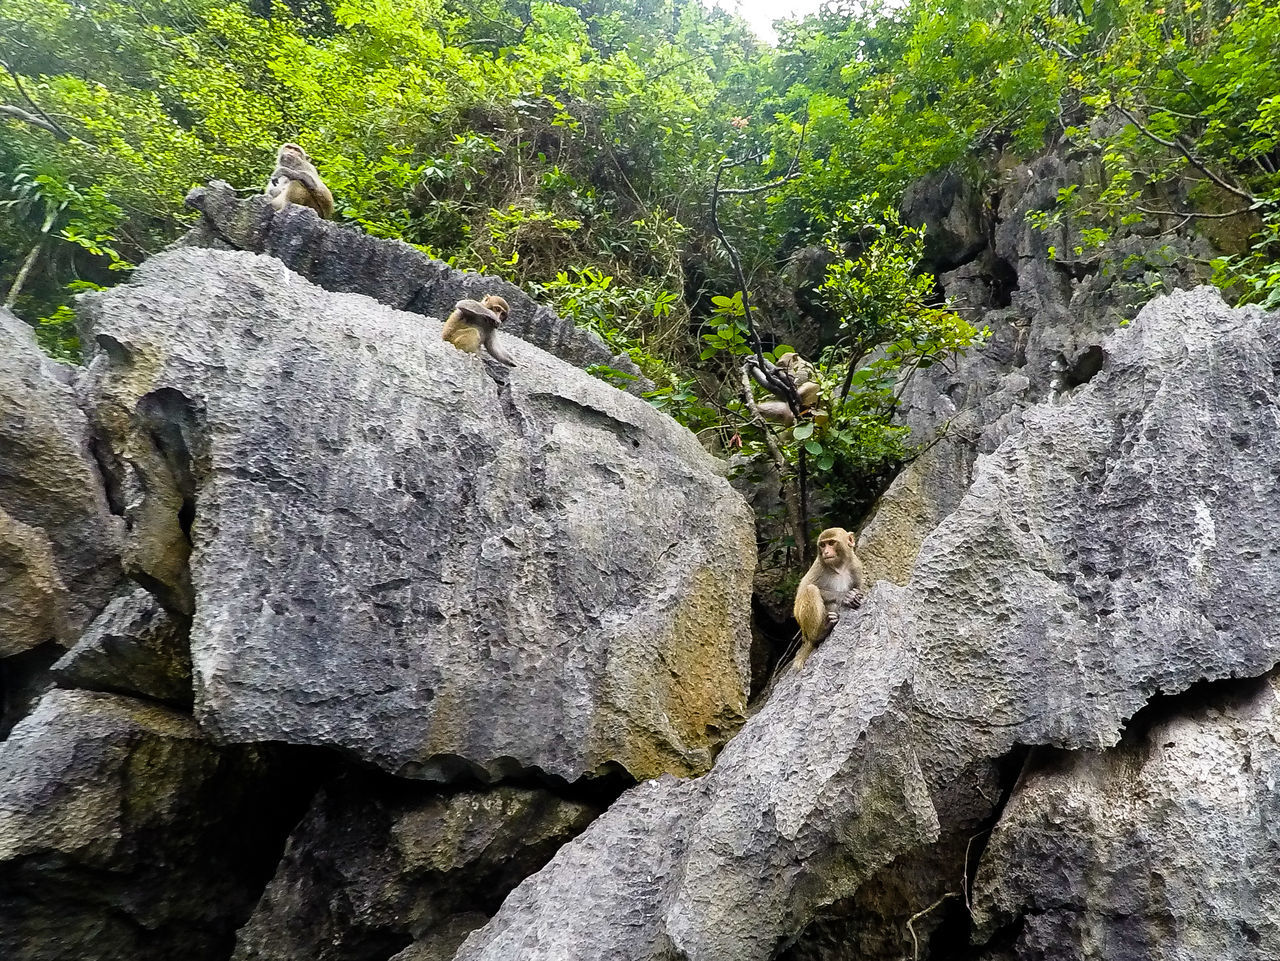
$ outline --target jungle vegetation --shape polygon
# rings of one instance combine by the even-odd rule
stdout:
[[[1236,299],[1280,306],[1280,6],[1247,0],[913,0],[894,4],[830,2],[815,16],[781,24],[777,46],[764,45],[735,17],[692,0],[6,0],[0,10],[0,299],[37,328],[48,352],[75,360],[74,293],[127,279],[131,267],[181,234],[194,220],[182,199],[192,186],[220,178],[250,194],[260,190],[281,141],[307,146],[337,199],[336,219],[379,236],[399,238],[459,267],[505,276],[631,355],[656,386],[649,397],[720,450],[759,450],[766,434],[742,402],[740,364],[745,355],[786,353],[770,314],[798,251],[821,251],[822,274],[804,293],[835,319],[815,360],[827,417],[769,433],[784,459],[839,493],[890,475],[914,450],[893,415],[903,376],[971,348],[982,334],[937,299],[932,278],[920,272],[924,235],[896,215],[903,189],[919,177],[949,168],[981,182],[997,152],[1029,158],[1062,145],[1097,156],[1097,178],[1065,188],[1041,222],[1073,218],[1082,244],[1064,258],[1104,249],[1116,227],[1146,218],[1237,222],[1247,239],[1236,254],[1213,262],[1214,279]]]

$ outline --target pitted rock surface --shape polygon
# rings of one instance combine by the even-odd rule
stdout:
[[[42,355],[31,329],[7,311],[0,309],[0,659],[51,642],[67,647],[106,604],[123,579],[120,563],[122,520],[112,513],[102,472],[92,452],[90,428],[71,386],[74,372]]]
[[[363,293],[393,308],[445,319],[459,299],[482,299],[488,292],[505,297],[511,308],[501,334],[519,337],[582,369],[599,365],[627,374],[626,388],[636,394],[654,387],[625,353],[613,353],[595,332],[580,328],[533,300],[521,288],[502,279],[458,270],[400,241],[373,237],[357,229],[322,220],[307,208],[292,206],[277,213],[262,196],[239,200],[234,190],[224,183],[215,182],[191,191],[186,203],[203,214],[203,221],[183,242],[194,245],[219,246],[272,255],[315,284],[331,291]]]
[[[1111,961],[1168,960],[1204,957],[1264,961],[1280,955],[1280,798],[1274,786],[1280,773],[1280,681],[1274,673],[1267,679],[1243,681],[1211,693],[1199,707],[1180,703],[1182,714],[1157,720],[1110,752],[1045,753],[1032,759],[988,844],[974,888],[975,942],[986,943],[1004,928],[1015,933],[1011,957],[1023,961],[1050,957],[1070,961],[1105,957]]]
[[[51,669],[60,686],[129,694],[189,708],[193,697],[187,621],[163,610],[153,596],[141,588],[112,601],[70,650]]]
[[[844,619],[799,675],[786,677],[702,779],[637,787],[511,895],[493,920],[463,943],[458,960],[520,958],[764,960],[793,939],[819,907],[847,894],[875,868],[938,837],[935,803],[972,766],[1027,744],[1100,749],[1117,743],[1123,723],[1157,692],[1181,692],[1198,681],[1266,673],[1280,658],[1280,550],[1271,534],[1280,524],[1279,330],[1274,317],[1255,309],[1230,310],[1214,290],[1203,289],[1156,300],[1131,325],[1108,338],[1103,370],[1062,404],[1029,409],[1018,432],[978,463],[970,492],[924,543],[907,585],[877,584],[859,613]]]
[[[389,309],[361,295],[326,293],[267,256],[185,247],[149,260],[128,285],[92,297],[86,307],[96,345],[87,384],[98,417],[145,492],[131,513],[135,541],[190,547],[189,575],[177,550],[140,551],[130,556],[170,605],[194,604],[191,640],[198,718],[227,742],[270,741],[334,747],[400,775],[436,779],[498,776],[533,768],[567,780],[623,768],[634,776],[701,773],[742,717],[748,680],[749,602],[756,547],[750,513],[691,434],[645,404],[512,337],[506,342],[518,365],[508,376],[441,341],[439,323]]]
[[[8,961],[161,961],[178,957],[202,961],[220,961],[229,955],[235,929],[248,917],[253,897],[269,875],[272,839],[297,812],[281,811],[282,801],[293,789],[290,779],[274,776],[258,748],[217,748],[205,738],[190,717],[153,704],[109,694],[56,690],[48,693],[0,745],[0,955]]]
[[[600,812],[592,805],[560,798],[545,790],[501,786],[485,791],[437,792],[421,784],[392,783],[389,779],[349,778],[323,790],[292,836],[278,870],[248,924],[239,932],[233,961],[349,961],[356,958],[387,957],[402,948],[406,957],[450,957],[468,932],[486,922],[515,884],[542,866],[560,845],[577,834]]]

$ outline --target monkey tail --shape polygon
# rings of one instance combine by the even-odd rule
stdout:
[[[798,630],[793,636],[774,665],[767,681],[761,690],[751,701],[746,712],[747,717],[754,716],[768,701],[772,695],[778,679],[794,658],[799,649],[802,637]]]

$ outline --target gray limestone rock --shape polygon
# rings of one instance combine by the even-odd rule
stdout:
[[[86,385],[104,429],[138,476],[130,512],[135,546],[129,562],[151,574],[150,588],[171,604],[195,606],[191,638],[198,718],[221,739],[333,746],[399,775],[440,779],[537,769],[567,780],[621,768],[636,776],[700,773],[742,718],[749,671],[749,603],[756,544],[749,511],[690,433],[647,405],[512,337],[505,342],[519,366],[499,371],[441,341],[439,322],[390,310],[361,295],[324,292],[267,256],[185,247],[151,259],[128,285],[91,297],[85,309],[97,347]]]
[[[594,332],[579,328],[530,298],[521,288],[499,278],[457,270],[400,241],[373,237],[360,230],[322,220],[306,208],[293,206],[277,213],[262,196],[241,200],[226,183],[215,182],[191,191],[186,203],[203,214],[202,222],[184,242],[189,245],[220,246],[275,256],[296,272],[329,291],[363,293],[392,308],[444,319],[459,299],[480,299],[489,292],[506,298],[512,309],[502,328],[503,334],[519,337],[580,368],[605,366],[627,374],[627,388],[637,393],[654,387],[625,353],[614,354]]]
[[[925,226],[926,259],[923,267],[934,274],[968,262],[986,245],[988,227],[981,193],[962,172],[952,169],[935,172],[907,186],[901,204],[901,211],[904,223]]]
[[[44,358],[30,329],[7,311],[0,310],[0,657],[6,657],[51,641],[68,646],[106,603],[122,579],[119,557],[122,520],[112,514],[102,474],[92,452],[89,426],[68,383],[68,368]]]
[[[1038,402],[1059,401],[1088,380],[1104,340],[1150,296],[1156,280],[1167,290],[1203,283],[1212,251],[1200,236],[1137,236],[1138,226],[1120,228],[1103,253],[1088,247],[1071,217],[1041,230],[1027,216],[1054,208],[1060,187],[1097,181],[1087,162],[1049,154],[1026,164],[1019,163],[1001,172],[988,200],[997,210],[983,213],[973,191],[945,173],[927,177],[909,189],[903,203],[904,217],[938,226],[933,237],[949,236],[944,255],[932,255],[937,268],[959,265],[939,276],[939,287],[967,320],[991,331],[985,345],[954,361],[918,372],[902,392],[901,409],[915,444],[937,443],[900,473],[861,530],[861,550],[867,555],[869,574],[903,583],[924,537],[959,504],[972,479],[975,458],[993,451],[1019,426],[1023,411]]]
[[[239,933],[233,961],[364,961],[405,948],[406,957],[450,957],[468,932],[485,923],[514,885],[542,866],[560,845],[580,832],[600,811],[587,804],[564,800],[542,790],[501,786],[489,792],[433,793],[422,786],[346,781],[322,792],[292,836],[278,870],[248,924]]]
[[[153,596],[139,588],[133,594],[116,598],[103,612],[74,646],[52,668],[54,676],[62,686],[137,695],[190,708],[193,696],[187,622],[164,611]]]
[[[1158,720],[1110,752],[1041,753],[1027,769],[989,842],[974,887],[975,941],[986,942],[1004,927],[1015,933],[1012,957],[1021,961],[1050,958],[1066,961],[1169,961],[1204,958],[1270,961],[1280,955],[1280,795],[1274,787],[1280,772],[1280,680],[1275,675],[1212,694],[1206,702]]]
[[[1266,673],[1280,658],[1280,552],[1271,533],[1280,525],[1280,386],[1273,360],[1280,352],[1276,319],[1257,310],[1229,310],[1211,289],[1158,298],[1131,326],[1108,339],[1102,371],[1060,405],[1040,405],[1023,414],[1022,428],[977,464],[973,484],[959,505],[925,541],[906,586],[878,583],[858,614],[846,617],[800,673],[782,678],[768,703],[725,748],[711,773],[693,781],[660,780],[634,789],[511,895],[492,921],[465,941],[457,959],[674,959],[742,961],[767,958],[790,943],[819,908],[851,893],[880,866],[933,842],[943,829],[936,811],[960,777],[1024,744],[1097,749],[1117,744],[1123,724],[1157,692],[1181,692],[1200,680]]]
[[[187,715],[113,695],[76,691],[51,691],[0,745],[0,957],[13,961],[170,961],[175,957],[219,961],[229,954],[234,930],[250,912],[254,891],[263,883],[283,828],[278,804],[285,787],[271,777],[256,749],[213,747]]]

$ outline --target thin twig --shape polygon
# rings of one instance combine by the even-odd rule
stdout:
[[[1224,213],[1203,213],[1192,211],[1176,211],[1152,209],[1139,204],[1134,204],[1135,209],[1148,214],[1160,216],[1181,217],[1191,219],[1225,219],[1242,215],[1254,209],[1253,205]]]
[[[710,57],[712,53],[706,52],[686,59],[673,64],[651,75],[646,75],[645,80],[646,83],[651,82],[664,75],[682,66]]]
[[[947,892],[930,906],[915,914],[908,920],[906,926],[911,938],[913,946],[913,951],[912,955],[913,961],[918,961],[919,957],[918,948],[918,941],[913,926],[915,921],[923,917],[937,908],[950,898],[961,897],[957,892]]]
[[[964,871],[962,883],[966,908],[972,914],[971,893],[969,887],[969,860],[972,842],[985,833],[989,833],[991,829],[987,828],[969,837],[966,844],[964,863]],[[984,799],[987,797],[983,794]],[[979,788],[979,793],[982,793]]]

